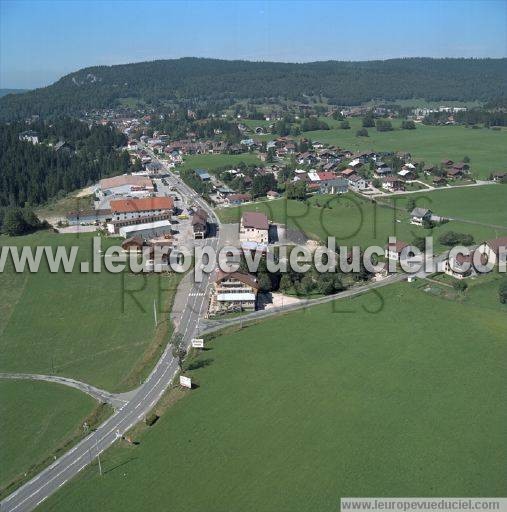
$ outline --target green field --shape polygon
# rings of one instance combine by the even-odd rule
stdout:
[[[103,456],[104,477],[98,477],[96,467],[90,467],[41,506],[41,510],[100,510],[107,503],[108,510],[123,512],[164,508],[191,512],[246,511],[337,511],[340,496],[503,496],[505,492],[504,469],[507,463],[505,439],[507,389],[505,385],[507,346],[507,316],[491,309],[440,299],[407,283],[385,287],[378,293],[328,304],[279,317],[215,339],[201,358],[209,363],[189,373],[200,386],[166,412],[154,427],[138,436],[139,447],[116,446]]]
[[[241,207],[221,208],[216,210],[222,222],[238,222],[243,211],[260,211],[266,213],[271,221],[287,224],[291,228],[302,231],[310,238],[324,240],[329,236],[335,236],[338,244],[347,245],[359,245],[363,248],[372,245],[385,245],[390,235],[406,242],[412,242],[415,237],[434,235],[436,250],[442,249],[436,240],[441,233],[449,230],[472,234],[476,241],[489,239],[507,233],[507,222],[505,230],[479,225],[455,221],[427,230],[410,224],[408,214],[402,211],[398,211],[372,203],[348,192],[342,196],[313,196],[307,203],[284,199],[247,204]],[[502,203],[501,195],[495,198],[501,210],[505,211],[506,205]],[[426,194],[430,197],[437,191]],[[435,213],[441,213],[436,208]]]
[[[135,387],[151,368],[161,348],[167,341],[167,332],[171,327],[166,320],[155,333],[153,321],[153,300],[161,307],[159,318],[168,319],[169,305],[179,281],[179,274],[168,277],[157,275],[112,274],[108,272],[80,274],[78,264],[72,273],[50,273],[45,264],[38,273],[15,274],[11,264],[0,276],[0,372],[54,373],[74,378],[111,391]],[[92,234],[60,235],[47,232],[40,232],[29,236],[13,238],[0,237],[0,245],[47,245],[55,247],[60,244],[79,247],[78,261],[91,260]],[[120,241],[103,239],[103,249]]]
[[[179,169],[183,168],[190,169],[203,168],[208,170],[212,170],[221,167],[229,166],[232,168],[242,162],[246,164],[254,164],[261,165],[262,163],[258,158],[256,154],[249,153],[239,154],[240,155],[218,154],[196,155],[185,156],[182,166],[178,167]]]
[[[369,137],[356,137],[356,132],[361,126],[361,119],[357,118],[348,119],[352,129],[346,130],[335,128],[330,130],[305,132],[304,136],[309,138],[313,141],[334,145],[353,151],[364,151],[368,150],[383,151],[397,151],[410,152],[413,158],[423,161],[427,164],[438,164],[445,159],[460,161],[466,156],[470,157],[472,173],[479,178],[488,178],[490,173],[496,171],[507,170],[507,127],[497,131],[484,128],[480,129],[467,128],[463,126],[426,126],[418,123],[416,130],[399,130],[401,120],[393,120],[392,124],[396,129],[390,132],[377,132],[375,128],[368,128]],[[332,126],[337,126],[339,122],[325,118],[326,122]]]
[[[80,391],[53,383],[21,381],[0,381],[0,432],[0,452],[2,456],[2,463],[0,467],[0,489],[17,477],[21,476],[32,466],[51,456],[59,446],[78,432],[84,419],[96,406],[95,400]]]
[[[439,215],[495,225],[507,226],[507,185],[493,185],[487,186],[439,190],[418,194],[412,194],[408,196],[399,196],[388,198],[391,202],[396,201],[397,205],[404,206],[407,198],[415,199],[417,205],[430,208],[435,214]]]

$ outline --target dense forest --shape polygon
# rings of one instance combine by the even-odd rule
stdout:
[[[420,58],[395,59],[383,61],[348,62],[329,61],[298,64],[285,63],[236,61],[195,58],[185,58],[120,65],[91,67],[69,74],[50,86],[22,94],[8,95],[0,99],[0,120],[22,119],[35,113],[44,116],[68,114],[74,115],[93,109],[115,107],[121,98],[134,98],[157,107],[168,101],[219,101],[247,98],[259,101],[271,98],[282,98],[306,102],[309,96],[326,99],[334,105],[353,105],[373,99],[392,101],[399,99],[422,98],[429,100],[473,100],[490,101],[507,96],[507,59],[442,59]]]
[[[89,126],[76,120],[66,119],[58,119],[50,124],[39,122],[28,127],[37,131],[41,143],[37,144],[19,140],[19,134],[28,128],[25,123],[4,124],[0,125],[0,208],[11,207],[27,207],[37,205],[81,187],[91,184],[104,176],[115,174],[128,170],[130,163],[129,155],[124,151],[117,150],[126,144],[126,137],[109,126]],[[65,145],[57,151],[54,142],[65,141]]]

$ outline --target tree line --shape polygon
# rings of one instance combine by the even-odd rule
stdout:
[[[233,99],[247,99],[266,101],[278,98],[306,103],[308,97],[326,98],[332,105],[355,105],[374,99],[393,101],[400,99],[422,98],[433,101],[450,100],[467,101],[471,100],[492,101],[507,95],[507,59],[448,59],[410,58],[360,62],[343,62],[333,61],[306,63],[288,63],[233,61],[199,58],[184,58],[111,66],[99,66],[83,69],[65,76],[51,86],[20,94],[10,94],[0,99],[0,119],[24,119],[34,114],[50,116],[88,112],[95,109],[120,107],[122,98],[132,98],[147,105],[162,107],[169,102],[189,102],[214,101],[219,103]]]
[[[53,199],[61,197],[74,190],[90,185],[104,177],[126,172],[130,167],[130,158],[126,151],[119,150],[126,142],[126,137],[110,126],[89,126],[76,120],[60,119],[49,123],[38,122],[29,126],[24,123],[0,124],[0,226],[5,218],[19,226],[24,225],[24,229],[29,230],[36,224],[30,213],[31,208]],[[37,131],[39,138],[39,145],[19,139],[19,135],[28,128]],[[54,144],[58,141],[65,142],[65,146],[57,151]]]

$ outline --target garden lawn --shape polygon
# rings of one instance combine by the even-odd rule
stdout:
[[[157,354],[167,341],[170,329],[168,308],[181,275],[136,275],[125,272],[117,274],[106,272],[81,274],[78,264],[72,273],[50,273],[45,264],[37,273],[16,274],[10,263],[0,277],[0,372],[52,373],[77,379],[111,391],[135,387],[155,362]],[[79,246],[78,261],[91,260],[92,234],[62,235],[46,232],[40,232],[29,236],[12,238],[0,237],[0,245],[32,246],[45,245],[55,247],[61,244],[68,248],[73,245]],[[161,309],[158,316],[166,320],[155,333],[153,321],[153,303],[155,299]],[[103,239],[103,250],[120,240]]]
[[[17,477],[22,475],[32,466],[51,456],[59,446],[78,432],[84,419],[96,406],[95,400],[80,391],[53,383],[39,382],[0,380],[0,432],[0,450],[2,461],[0,465],[0,489]]]
[[[103,477],[98,475],[96,467],[88,468],[40,506],[43,511],[129,511],[168,509],[184,512],[208,512],[337,511],[342,496],[505,496],[507,401],[506,375],[507,339],[507,317],[499,312],[436,298],[407,283],[387,287],[375,293],[288,314],[215,339],[199,359],[207,360],[200,369],[187,372],[199,386],[168,410],[151,429],[138,435],[139,446],[117,445],[102,456]]]
[[[507,234],[507,223],[505,230],[485,226],[453,221],[428,230],[410,224],[408,213],[372,203],[353,194],[348,193],[340,196],[314,196],[306,202],[282,199],[248,204],[239,207],[219,208],[216,211],[222,222],[238,222],[243,211],[258,211],[266,213],[271,221],[286,224],[290,228],[304,232],[309,238],[326,241],[328,236],[336,236],[337,244],[350,246],[359,244],[363,249],[371,245],[379,245],[383,247],[387,242],[390,235],[409,243],[415,238],[433,235],[437,252],[445,248],[438,243],[438,235],[449,230],[472,234],[476,241],[488,239]]]

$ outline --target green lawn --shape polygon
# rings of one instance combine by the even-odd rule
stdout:
[[[45,265],[38,273],[15,274],[11,265],[0,276],[0,372],[54,373],[74,378],[113,391],[138,385],[139,379],[149,371],[161,348],[167,341],[168,322],[164,322],[155,333],[153,321],[153,300],[160,306],[168,306],[167,301],[173,297],[180,275],[168,277],[153,275],[113,274],[108,272],[80,274],[78,264],[72,273],[50,273]],[[0,237],[0,245],[64,245],[68,247],[76,244],[79,248],[78,262],[90,258],[92,247],[92,235],[60,235],[47,232],[40,232],[29,236],[13,238]],[[103,239],[103,249],[112,244],[118,244],[119,240]],[[158,318],[168,319],[169,311],[162,307]]]
[[[245,511],[337,511],[340,496],[504,496],[505,490],[504,468],[507,464],[505,441],[507,418],[506,399],[507,316],[491,309],[439,299],[407,283],[386,287],[376,294],[335,302],[266,321],[214,340],[210,350],[199,356],[210,363],[189,373],[200,386],[170,408],[150,430],[138,435],[138,447],[116,446],[101,457],[105,476],[99,477],[95,466],[87,469],[42,505],[40,510],[63,511],[107,510],[123,512],[164,508],[192,512]]]
[[[363,249],[370,245],[385,245],[390,235],[411,243],[416,236],[434,236],[436,250],[442,249],[437,240],[440,233],[450,230],[472,234],[477,241],[496,237],[500,234],[507,234],[507,223],[504,231],[488,227],[460,222],[452,222],[427,230],[410,224],[408,214],[375,204],[350,193],[340,196],[313,196],[307,203],[303,202],[283,199],[247,204],[241,207],[221,208],[216,210],[222,222],[238,222],[243,211],[263,211],[272,221],[286,224],[290,227],[302,231],[310,238],[324,240],[329,236],[335,236],[338,244],[347,245],[360,245]],[[432,198],[433,192],[426,195]],[[496,199],[501,203],[501,197]]]
[[[53,383],[21,381],[0,381],[0,432],[0,452],[2,456],[0,467],[0,489],[16,478],[22,476],[32,466],[51,456],[59,446],[78,432],[84,419],[96,406],[95,400],[80,391]]]
[[[507,129],[503,128],[499,131],[467,128],[463,126],[425,126],[418,123],[416,130],[402,130],[398,128],[401,124],[401,120],[393,120],[392,124],[396,129],[390,132],[377,132],[375,128],[368,128],[369,137],[356,137],[356,131],[361,127],[361,119],[350,119],[351,130],[335,129],[320,131],[305,132],[304,135],[314,141],[336,145],[349,150],[356,151],[374,150],[379,151],[401,151],[410,152],[413,158],[423,161],[427,164],[438,164],[445,159],[451,159],[455,161],[461,161],[465,155],[470,157],[473,175],[480,178],[488,178],[491,171],[507,170]],[[336,126],[336,121],[325,119],[332,126]]]
[[[190,169],[203,168],[208,170],[212,170],[220,167],[229,166],[233,167],[242,162],[246,164],[256,164],[260,165],[262,163],[258,158],[256,154],[249,153],[239,154],[240,155],[218,154],[196,155],[185,156],[183,164],[179,169],[184,168]]]
[[[489,185],[487,186],[439,190],[418,194],[413,194],[406,196],[398,196],[389,198],[390,202],[395,200],[397,205],[404,206],[408,197],[416,200],[417,205],[430,208],[435,214],[494,225],[507,226],[507,185]]]

